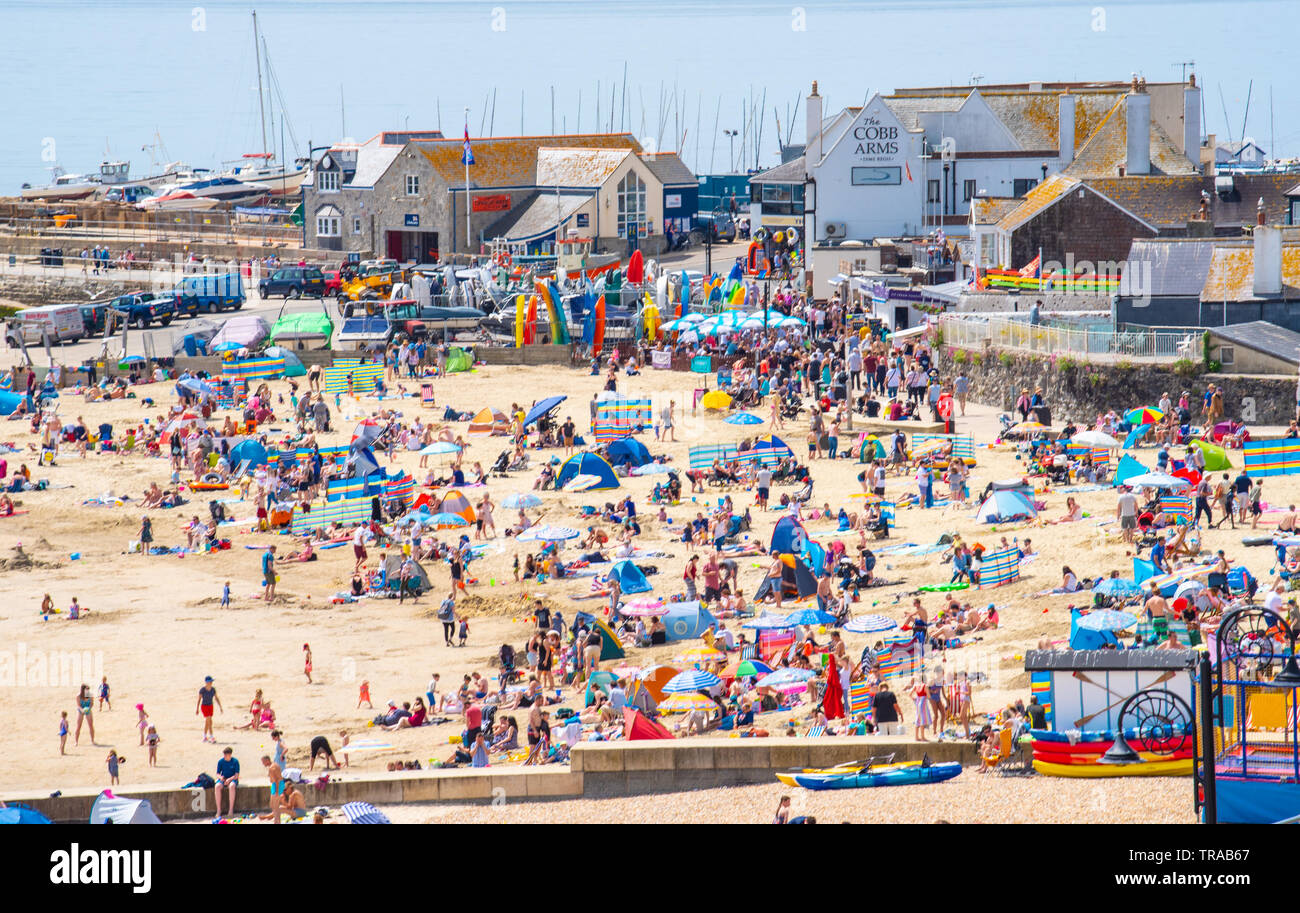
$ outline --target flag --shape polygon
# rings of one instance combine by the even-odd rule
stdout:
[[[475,160],[472,151],[468,129],[468,124],[466,123],[465,128],[463,145],[462,164],[467,165],[471,165],[475,164]]]
[[[908,181],[912,183],[913,179],[912,174],[910,170],[910,163],[905,161],[905,167]]]
[[[1026,277],[1040,278],[1041,274],[1041,253],[1019,270],[1019,276]]]

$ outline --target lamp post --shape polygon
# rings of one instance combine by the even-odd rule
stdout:
[[[738,134],[738,130],[732,129],[724,129],[724,135],[727,135],[729,139],[729,147],[730,151],[729,158],[730,172],[735,172],[734,147],[734,139]]]

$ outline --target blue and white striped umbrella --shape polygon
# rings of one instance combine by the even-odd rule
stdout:
[[[542,502],[541,498],[534,494],[525,492],[512,494],[505,497],[502,502],[502,507],[509,509],[520,509],[540,506]]]
[[[743,628],[758,629],[758,630],[771,629],[790,629],[796,627],[796,624],[788,621],[786,617],[773,615],[765,612],[764,614],[742,625]]]
[[[810,670],[798,669],[786,667],[778,670],[757,680],[758,686],[769,686],[800,683],[815,677],[816,673]]]
[[[387,816],[372,804],[358,801],[344,803],[341,810],[352,824],[392,824]]]
[[[710,672],[692,669],[680,673],[668,681],[663,688],[664,692],[674,694],[683,694],[706,690],[721,684],[720,678]]]
[[[764,420],[760,417],[751,413],[745,412],[739,412],[724,419],[725,423],[736,425],[756,425],[763,424]]]
[[[1133,627],[1138,621],[1137,615],[1127,612],[1107,609],[1103,610],[1093,611],[1079,618],[1076,626],[1082,629],[1094,631],[1108,631],[1125,630]]]
[[[668,322],[662,325],[660,329],[673,332],[688,330],[694,328],[695,322],[682,317]]]
[[[897,628],[897,622],[885,616],[877,614],[871,614],[854,618],[843,626],[844,630],[855,633],[876,633]]]
[[[564,541],[578,537],[580,533],[577,529],[560,526],[545,525],[531,528],[517,536],[517,540],[526,541],[534,540],[539,541]]]

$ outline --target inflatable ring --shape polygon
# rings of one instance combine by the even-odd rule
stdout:
[[[219,484],[222,480],[219,474],[214,472],[212,472],[204,475],[200,480],[203,484]]]

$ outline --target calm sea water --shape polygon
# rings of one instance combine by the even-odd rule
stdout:
[[[756,0],[493,0],[374,0],[268,0],[255,6],[288,119],[282,138],[290,156],[348,135],[363,139],[382,129],[433,128],[458,136],[469,106],[470,133],[551,132],[551,88],[555,89],[555,130],[595,130],[598,80],[601,129],[609,129],[610,91],[616,87],[614,129],[629,129],[668,150],[681,146],[686,162],[700,172],[729,170],[743,145],[724,136],[766,95],[758,160],[765,166],[777,161],[775,110],[785,131],[796,100],[817,78],[829,111],[898,86],[1028,81],[1122,79],[1137,71],[1153,82],[1181,78],[1181,62],[1192,60],[1205,89],[1207,131],[1241,138],[1250,79],[1255,80],[1244,134],[1286,156],[1300,152],[1300,96],[1287,90],[1295,59],[1296,4],[1269,0],[1174,2],[910,0],[811,2]],[[262,147],[250,13],[254,4],[213,0],[169,3],[162,0],[0,0],[0,24],[8,37],[0,71],[0,193],[13,193],[22,182],[44,183],[52,157],[68,171],[93,171],[106,153],[130,160],[136,176],[149,171],[149,146],[160,135],[169,158],[211,167]],[[802,107],[794,119],[793,142],[802,142]],[[272,145],[282,145],[278,99]],[[755,164],[751,141],[745,164]]]

